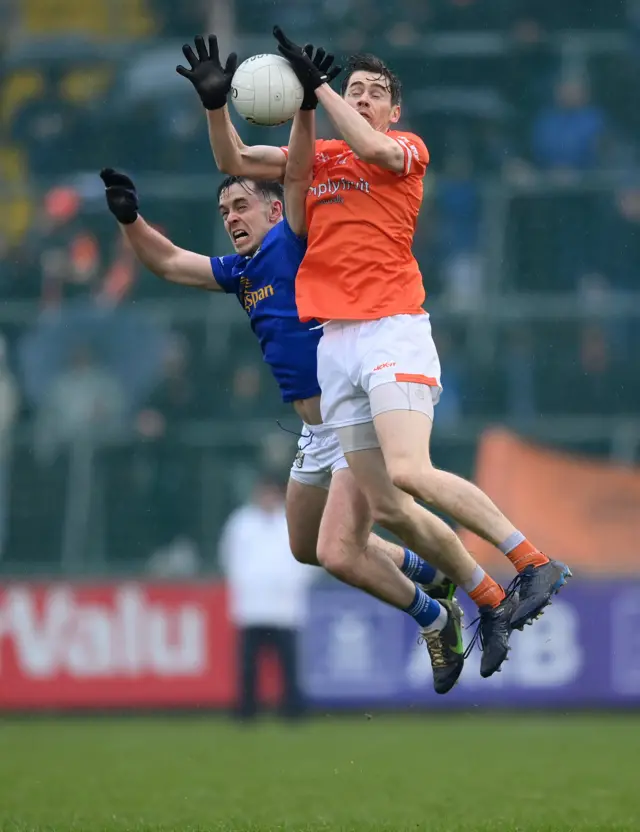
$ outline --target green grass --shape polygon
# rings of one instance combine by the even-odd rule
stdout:
[[[0,831],[77,832],[244,830],[290,830],[296,832],[311,830],[477,832],[568,832],[572,830],[640,830],[640,716],[490,716],[469,714],[443,717],[428,714],[402,717],[323,717],[293,728],[268,721],[255,728],[238,727],[220,718],[0,721]]]

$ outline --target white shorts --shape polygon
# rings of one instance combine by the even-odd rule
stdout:
[[[301,437],[298,443],[298,450],[293,463],[290,474],[291,479],[304,484],[328,489],[331,482],[331,476],[335,471],[348,467],[337,436],[332,430],[325,425],[311,425],[303,424],[303,429]]]
[[[390,382],[406,382],[424,385],[428,388],[435,405],[441,394],[439,359],[432,335],[429,315],[425,314],[400,315],[369,321],[333,321],[326,324],[318,348],[318,380],[322,391],[321,408],[324,423],[334,429],[372,422],[373,418],[369,399],[372,389]]]

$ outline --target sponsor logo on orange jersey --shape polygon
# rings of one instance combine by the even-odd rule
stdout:
[[[316,197],[330,196],[334,196],[340,191],[345,191],[358,190],[368,194],[370,193],[370,183],[362,178],[356,181],[342,177],[339,179],[333,179],[329,178],[326,182],[322,182],[309,188],[309,193]]]

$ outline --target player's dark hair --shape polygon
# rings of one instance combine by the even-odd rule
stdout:
[[[262,195],[264,199],[269,201],[273,199],[284,201],[284,190],[282,185],[278,181],[261,180],[257,180],[242,176],[227,176],[219,186],[217,192],[217,196],[218,202],[223,192],[229,190],[233,185],[238,184],[248,192],[253,191]]]
[[[347,64],[341,86],[342,96],[346,93],[350,78],[353,73],[359,71],[363,71],[368,72],[384,79],[386,82],[390,92],[392,105],[400,105],[402,88],[401,82],[397,75],[378,57],[369,53],[359,53],[353,55],[348,58]]]

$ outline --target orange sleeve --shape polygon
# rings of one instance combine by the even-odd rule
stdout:
[[[398,133],[392,137],[400,146],[404,153],[404,169],[402,175],[405,176],[413,175],[421,178],[425,175],[427,167],[429,163],[429,153],[427,148],[423,141],[417,136],[411,133]]]

